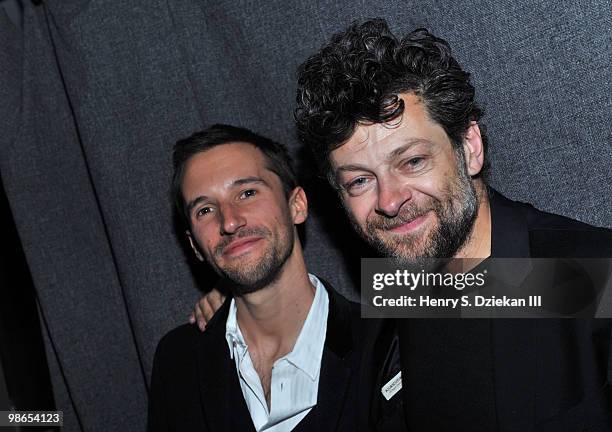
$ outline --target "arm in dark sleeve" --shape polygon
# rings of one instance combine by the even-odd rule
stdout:
[[[166,414],[166,403],[165,396],[167,393],[165,389],[164,369],[163,338],[157,347],[154,359],[149,399],[148,414],[148,432],[166,432],[170,430]]]

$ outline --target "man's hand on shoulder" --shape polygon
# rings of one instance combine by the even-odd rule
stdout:
[[[216,289],[214,289],[202,297],[196,303],[192,312],[189,317],[189,323],[194,324],[196,323],[201,331],[205,330],[207,324],[215,313],[221,306],[225,300],[225,296]]]

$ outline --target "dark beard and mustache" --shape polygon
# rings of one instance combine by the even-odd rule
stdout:
[[[294,241],[294,233],[291,224],[291,229],[281,231],[279,239],[275,243],[273,234],[269,229],[262,227],[246,228],[231,236],[225,237],[214,249],[213,256],[217,258],[221,256],[224,250],[229,244],[237,239],[253,236],[260,237],[270,242],[271,246],[267,249],[262,257],[256,262],[250,265],[243,263],[222,268],[216,264],[217,260],[208,258],[209,263],[222,279],[223,286],[227,288],[235,298],[258,291],[277,280],[285,263],[291,255]]]
[[[463,152],[455,151],[458,165],[458,176],[452,181],[444,192],[445,197],[441,200],[431,197],[424,203],[408,205],[401,209],[398,215],[391,218],[378,214],[366,220],[365,230],[360,227],[349,211],[349,216],[354,227],[361,236],[382,255],[386,257],[394,258],[403,266],[413,268],[425,268],[429,269],[440,266],[453,257],[466,242],[471,234],[478,210],[479,204],[475,189],[468,174],[463,157]],[[438,224],[427,238],[413,234],[399,235],[389,234],[389,230],[407,223],[425,214],[432,210],[438,219]]]

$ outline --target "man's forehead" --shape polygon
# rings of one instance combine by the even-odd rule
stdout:
[[[222,171],[229,168],[233,170],[246,169],[257,169],[264,165],[265,158],[262,152],[258,148],[251,144],[242,142],[232,142],[221,144],[208,149],[194,155],[190,159],[187,163],[187,168],[196,167],[194,168],[205,167],[209,170]]]
[[[351,137],[344,145],[346,149],[352,152],[365,150],[370,146],[374,149],[384,149],[393,145],[397,145],[406,140],[406,125],[402,123],[399,120],[391,123],[380,123],[368,125],[358,125],[354,133]]]
[[[357,130],[353,136],[344,144],[333,151],[331,155],[333,164],[337,167],[346,163],[364,163],[372,159],[380,162],[387,161],[413,147],[420,145],[432,145],[430,139],[425,135],[412,134],[402,125],[394,127],[387,125],[377,124],[377,125],[364,128]]]
[[[410,145],[427,144],[432,145],[450,142],[443,128],[429,118],[423,105],[417,96],[410,94],[400,96],[404,102],[404,112],[397,118],[386,123],[364,124],[358,124],[353,134],[345,143],[331,152],[331,161],[334,168],[347,162],[356,163],[363,159],[375,157],[379,159],[390,157],[393,152]]]
[[[237,179],[260,176],[267,172],[264,155],[254,146],[246,143],[231,143],[219,145],[193,156],[186,164],[183,180],[183,187],[188,188],[196,186],[209,186],[213,187],[232,186]]]

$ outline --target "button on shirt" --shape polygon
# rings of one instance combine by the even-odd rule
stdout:
[[[322,355],[326,333],[329,299],[325,288],[316,276],[309,274],[310,281],[316,290],[314,298],[308,314],[291,352],[275,361],[272,369],[270,394],[271,402],[269,411],[261,382],[251,360],[246,343],[237,322],[235,300],[231,300],[230,309],[226,324],[226,336],[231,358],[235,360],[236,367],[242,392],[256,431],[279,432],[291,431],[310,411],[316,405]]]

